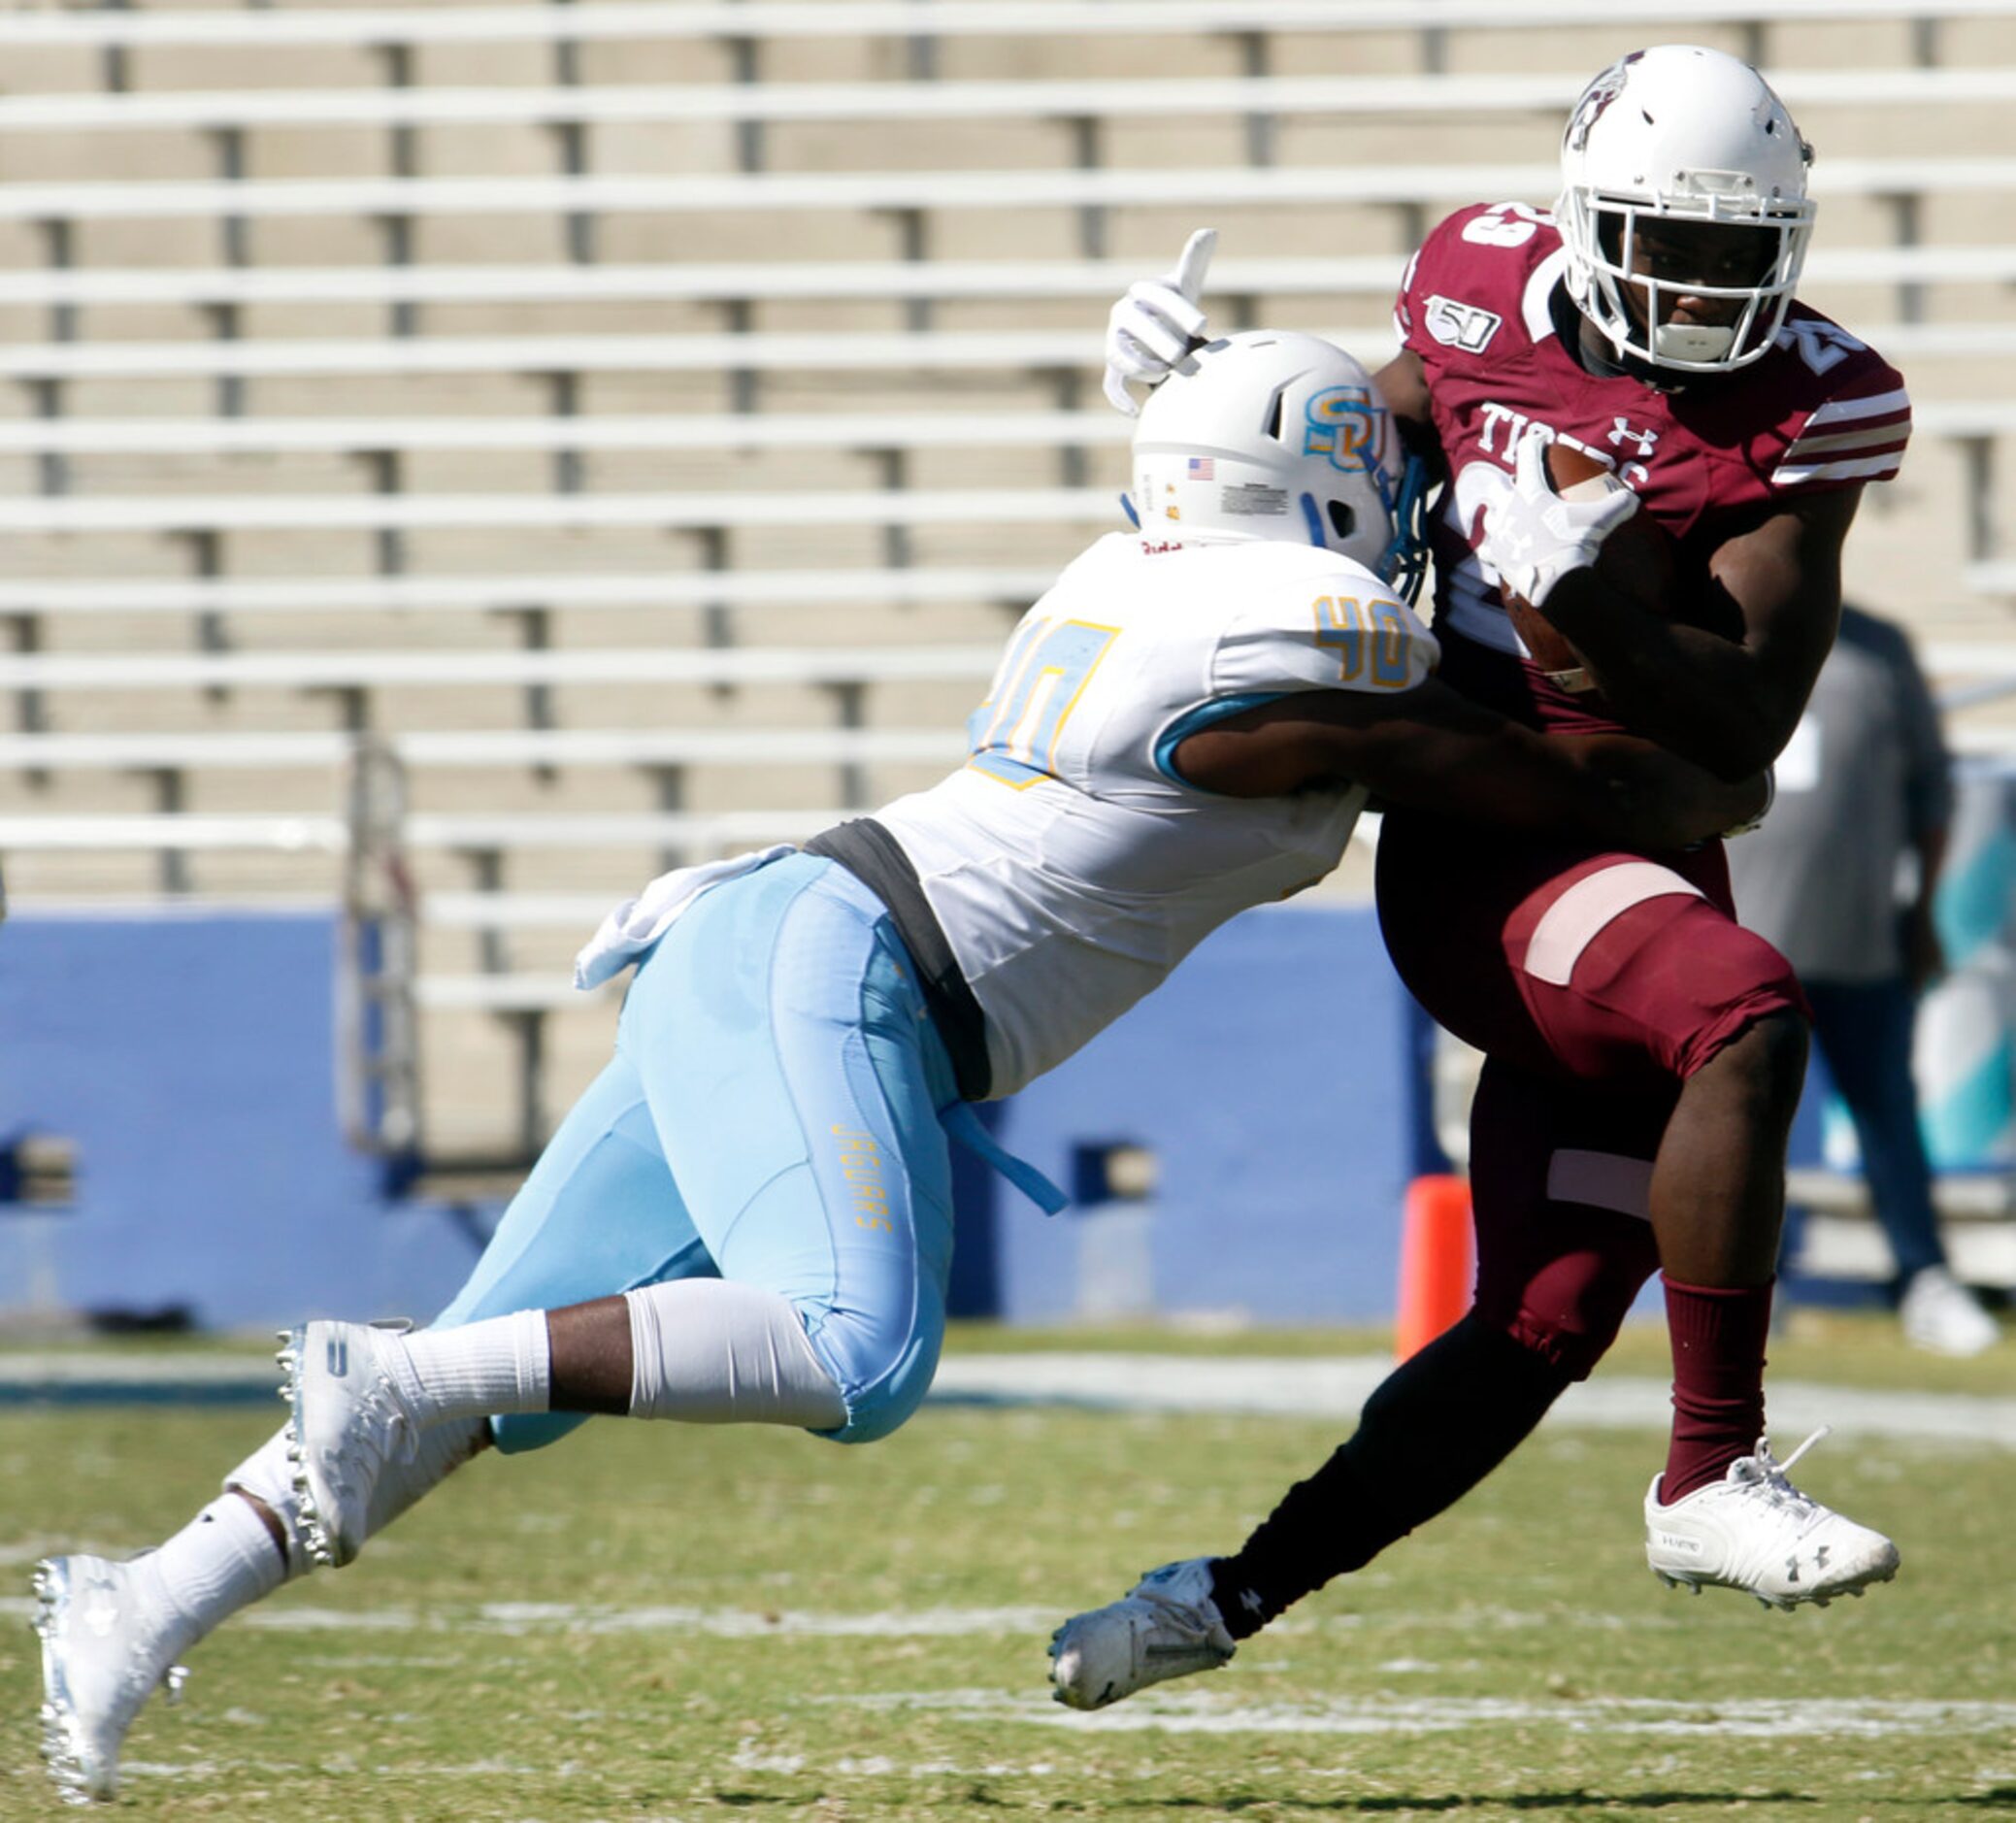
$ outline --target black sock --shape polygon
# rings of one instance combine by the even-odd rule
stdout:
[[[1235,1556],[1213,1561],[1213,1599],[1234,1639],[1249,1638],[1295,1602],[1340,1574],[1359,1569],[1384,1548],[1458,1500],[1495,1468],[1532,1431],[1570,1378],[1502,1334],[1467,1318],[1394,1371],[1366,1403],[1358,1432],[1310,1477],[1295,1485]]]

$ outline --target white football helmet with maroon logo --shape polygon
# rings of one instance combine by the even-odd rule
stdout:
[[[1662,46],[1632,53],[1597,76],[1580,96],[1565,132],[1562,154],[1564,188],[1554,213],[1568,257],[1567,284],[1576,304],[1623,356],[1684,372],[1721,372],[1742,367],[1767,353],[1793,299],[1816,211],[1805,190],[1811,152],[1782,102],[1753,68],[1727,53],[1692,46]],[[1655,224],[1719,224],[1760,235],[1748,271],[1649,276],[1634,269],[1636,239]],[[1696,297],[1741,301],[1729,324],[1661,322],[1671,297],[1681,289]],[[1643,321],[1629,308],[1622,288],[1637,286],[1648,304]]]
[[[1345,351],[1314,336],[1253,330],[1198,347],[1142,406],[1133,444],[1134,493],[1129,505],[1144,534],[1190,542],[1282,540],[1314,545],[1353,559],[1403,590],[1419,581],[1412,569],[1423,488],[1419,463],[1405,455],[1391,416],[1366,369]]]

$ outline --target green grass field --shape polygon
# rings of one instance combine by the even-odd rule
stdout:
[[[1753,1816],[1894,1821],[2016,1813],[2016,1454],[2001,1448],[1834,1437],[1800,1468],[1803,1484],[1898,1537],[1906,1560],[1898,1583],[1829,1610],[1779,1616],[1733,1596],[1669,1594],[1642,1569],[1636,1506],[1662,1447],[1658,1432],[1549,1428],[1457,1511],[1296,1610],[1220,1674],[1165,1686],[1099,1717],[1073,1716],[1048,1702],[1043,1645],[1050,1626],[1167,1558],[1235,1545],[1282,1486],[1327,1455],[1339,1426],[1304,1420],[928,1408],[903,1434],[867,1450],[843,1450],[785,1434],[604,1423],[541,1457],[479,1461],[348,1570],[297,1584],[196,1651],[185,1703],[149,1707],[129,1743],[124,1814],[357,1823],[364,1819],[618,1819],[1312,1818],[1360,1815]],[[34,1753],[38,1683],[25,1579],[37,1554],[74,1545],[124,1554],[178,1525],[278,1417],[274,1409],[0,1409],[0,1819],[58,1814]],[[1777,1351],[1774,1369],[1805,1380],[2006,1395],[2016,1345],[1966,1365],[1904,1354],[1883,1326],[1839,1320]],[[1366,1345],[1364,1337],[1173,1340],[1160,1333],[1093,1343],[1296,1356]],[[1660,1372],[1660,1338],[1628,1337],[1615,1371]],[[984,1332],[959,1346],[1023,1345]]]

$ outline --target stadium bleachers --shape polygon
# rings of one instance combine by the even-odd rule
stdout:
[[[555,5],[47,9],[0,13],[11,75],[0,104],[0,691],[16,708],[0,746],[0,844],[16,897],[328,894],[356,843],[346,782],[363,742],[394,756],[407,798],[397,836],[418,889],[414,1002],[426,1042],[459,1065],[492,1044],[494,1016],[543,1017],[580,927],[665,860],[797,834],[938,775],[1011,615],[1117,508],[1127,427],[1098,397],[1104,301],[1209,220],[1225,231],[1209,297],[1221,327],[1272,320],[1327,330],[1374,361],[1391,348],[1386,305],[1409,245],[1444,207],[1487,196],[1547,200],[1560,112],[1595,64],[1641,41],[1694,37],[1765,60],[1818,147],[1823,221],[1806,293],[1906,366],[1920,409],[1920,448],[1850,546],[1856,592],[1914,617],[1949,678],[1999,676],[2014,571],[1998,539],[2016,408],[2016,241],[2004,226],[2016,178],[2016,6],[1865,0],[1672,3],[942,0]],[[445,1150],[494,1139],[496,1076],[449,1067],[429,1118]],[[607,1021],[558,1021],[549,1051],[553,1107],[594,1067]],[[1963,746],[1999,750],[2004,714],[1991,701],[1956,725]]]

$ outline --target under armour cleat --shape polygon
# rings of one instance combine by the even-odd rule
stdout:
[[[1666,1585],[1693,1590],[1718,1585],[1749,1592],[1762,1604],[1787,1610],[1807,1603],[1825,1607],[1838,1595],[1860,1596],[1868,1586],[1895,1576],[1900,1557],[1893,1541],[1814,1501],[1792,1484],[1787,1472],[1827,1431],[1823,1426],[1781,1465],[1773,1459],[1767,1440],[1760,1438],[1756,1453],[1734,1461],[1723,1479],[1698,1489],[1668,1507],[1659,1501],[1661,1477],[1654,1477],[1645,1500],[1647,1564]]]
[[[187,1673],[174,1661],[198,1638],[198,1627],[172,1603],[149,1554],[121,1564],[86,1554],[49,1559],[38,1566],[32,1585],[38,1608],[33,1624],[41,1644],[44,1694],[42,1754],[65,1803],[111,1800],[116,1793],[120,1747],[130,1727],[151,1692],[165,1684],[173,1702]]]
[[[374,1491],[388,1462],[411,1462],[417,1449],[418,1430],[383,1362],[383,1352],[404,1328],[316,1320],[284,1333],[278,1360],[284,1374],[282,1396],[291,1406],[285,1440],[307,1549],[316,1564],[343,1567],[355,1559],[369,1532],[368,1517]]]
[[[1122,1600],[1070,1619],[1053,1635],[1050,1649],[1055,1701],[1079,1709],[1099,1709],[1152,1684],[1181,1675],[1219,1668],[1233,1657],[1236,1647],[1212,1597],[1211,1559],[1192,1559],[1149,1571]]]

